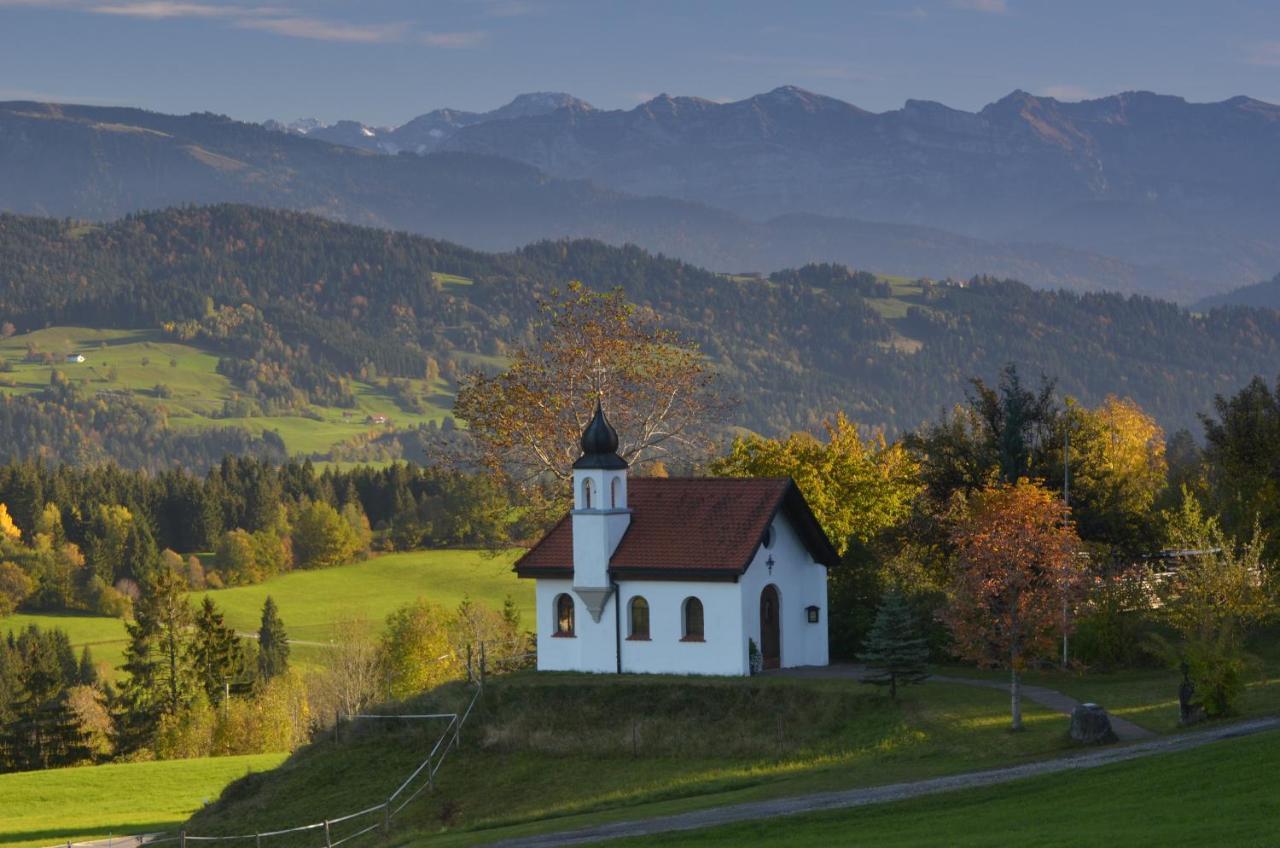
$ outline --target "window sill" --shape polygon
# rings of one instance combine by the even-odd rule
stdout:
[[[652,639],[648,636],[637,636],[633,635],[626,638],[626,641],[642,641],[646,642]]]
[[[704,643],[706,640],[702,637],[694,637],[686,636],[679,641],[686,643]]]
[[[575,634],[571,632],[556,632],[550,635],[553,638],[575,638]]]

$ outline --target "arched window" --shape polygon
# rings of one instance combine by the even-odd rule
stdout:
[[[593,509],[592,499],[593,493],[593,482],[589,477],[583,480],[582,489],[582,509]]]
[[[704,641],[704,611],[702,602],[697,597],[688,597],[683,604],[683,634],[682,641]]]
[[[619,493],[621,486],[621,480],[615,476],[611,483],[611,496],[610,509],[618,509]]]
[[[636,596],[629,602],[629,618],[630,624],[629,639],[636,640],[646,640],[650,639],[649,607],[646,600],[642,597]]]
[[[570,637],[574,636],[575,605],[572,597],[566,593],[556,596],[554,608],[556,625],[555,637]]]

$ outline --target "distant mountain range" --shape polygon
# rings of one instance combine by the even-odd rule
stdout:
[[[1280,272],[1270,279],[1238,288],[1226,293],[1205,298],[1196,303],[1192,308],[1198,311],[1204,311],[1215,307],[1230,306],[1256,307],[1280,310]]]
[[[1040,286],[1142,293],[1192,303],[1280,270],[1280,108],[1244,98],[1203,105],[1139,92],[1075,104],[1016,93],[974,114],[911,100],[904,109],[876,115],[837,100],[788,87],[733,103],[661,96],[629,111],[599,110],[567,94],[530,93],[486,114],[437,109],[396,128],[373,128],[350,122],[255,125],[204,112],[177,117],[132,109],[22,102],[0,104],[0,210],[106,220],[142,210],[193,203],[236,202],[306,211],[345,221],[427,234],[483,249],[508,249],[543,238],[584,237],[627,243],[723,271],[766,271],[813,261],[833,261],[911,277],[960,278],[987,273]]]
[[[1280,107],[1242,96],[1217,103],[1189,103],[1182,98],[1135,91],[1073,104],[1017,91],[973,114],[933,102],[912,100],[899,110],[875,114],[840,100],[786,86],[741,101],[722,103],[700,98],[659,96],[630,110],[598,110],[568,95],[534,95],[545,108],[472,117],[448,129],[431,148],[491,154],[528,163],[553,176],[585,179],[632,194],[664,196],[706,204],[764,222],[786,214],[808,214],[927,227],[1003,244],[1051,243],[1145,267],[1163,268],[1175,281],[1165,291],[1186,297],[1175,279],[1195,279],[1201,292],[1222,290],[1280,269],[1280,143]],[[393,136],[438,113],[431,113],[387,134]]]
[[[483,123],[541,116],[563,109],[590,111],[594,107],[583,101],[564,93],[538,92],[519,95],[511,102],[497,109],[481,113],[446,108],[435,110],[417,117],[398,127],[381,127],[368,125],[352,120],[343,120],[330,124],[325,124],[311,117],[285,123],[273,120],[263,123],[269,129],[292,133],[350,147],[388,154],[407,152],[422,154],[434,152],[463,128]]]

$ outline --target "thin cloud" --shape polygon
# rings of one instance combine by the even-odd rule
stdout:
[[[221,6],[203,3],[173,2],[166,0],[151,0],[149,1],[98,5],[90,7],[86,10],[92,13],[151,19],[190,18],[239,18],[263,13],[261,11],[237,6]]]
[[[1261,43],[1255,46],[1246,60],[1248,64],[1266,67],[1280,67],[1280,41]]]
[[[474,47],[484,42],[488,37],[488,33],[481,31],[471,31],[469,32],[430,32],[422,33],[418,39],[423,44],[434,47],[453,49],[461,49]]]
[[[950,4],[953,8],[991,14],[1002,14],[1008,11],[1006,0],[950,0]]]
[[[409,25],[404,23],[376,24],[357,24],[293,16],[288,17],[244,18],[233,21],[237,28],[263,31],[294,38],[335,42],[370,44],[404,41],[409,31]]]

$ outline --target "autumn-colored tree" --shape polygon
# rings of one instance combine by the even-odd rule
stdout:
[[[17,527],[9,513],[8,507],[4,504],[0,502],[0,541],[14,543],[21,541],[22,535],[21,530]]]
[[[580,452],[579,439],[592,414],[597,398],[602,398],[620,438],[619,455],[634,467],[666,456],[697,452],[708,446],[704,424],[717,419],[722,405],[713,387],[714,376],[694,344],[659,326],[655,315],[628,303],[620,290],[599,294],[576,282],[544,303],[534,342],[513,350],[509,368],[494,376],[475,371],[463,378],[454,407],[454,416],[467,424],[481,463],[521,483],[546,475],[566,481]]]
[[[1132,553],[1148,551],[1155,544],[1156,529],[1152,517],[1154,505],[1166,483],[1165,436],[1157,422],[1132,400],[1109,395],[1100,406],[1092,409],[1069,403],[1054,443],[1056,451],[1069,444],[1070,491],[1074,517],[1082,537],[1127,549]],[[1056,455],[1051,463],[1056,472],[1061,468],[1061,461]]]
[[[390,696],[397,698],[407,698],[447,681],[463,677],[465,661],[455,651],[452,642],[454,621],[445,608],[423,599],[401,607],[389,616],[381,641],[380,653]]]
[[[710,464],[714,475],[734,477],[792,477],[830,539],[842,555],[851,541],[870,542],[879,532],[902,522],[909,515],[912,500],[920,490],[918,466],[899,443],[888,444],[880,433],[863,440],[857,426],[840,413],[833,422],[824,422],[825,442],[806,433],[795,433],[784,441],[754,436],[736,438],[729,453]]]
[[[959,558],[948,605],[941,614],[953,637],[953,650],[961,657],[985,666],[1007,668],[1011,674],[1012,728],[1022,728],[1020,677],[1029,660],[1053,653],[1057,638],[1071,624],[1064,612],[1075,601],[1085,582],[1076,554],[1080,544],[1061,499],[1035,483],[1022,479],[1012,484],[997,484],[973,495],[966,515],[958,521],[952,540]]]

